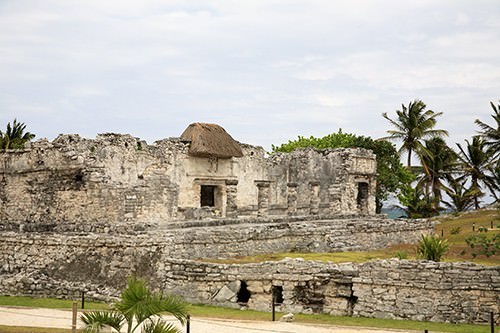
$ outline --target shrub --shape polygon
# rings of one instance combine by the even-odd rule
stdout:
[[[495,254],[500,251],[500,234],[498,233],[493,236],[489,237],[483,233],[481,234],[475,234],[468,236],[465,240],[468,246],[472,249],[476,249],[478,253],[473,252],[473,258],[478,254],[483,254],[489,257]]]
[[[417,248],[417,257],[428,260],[439,262],[448,249],[449,246],[447,240],[437,236],[433,235],[427,235],[429,236],[422,235],[422,236],[418,243]]]
[[[461,227],[459,226],[452,228],[450,232],[450,234],[455,235],[459,234],[461,230]]]
[[[401,260],[403,259],[407,259],[408,257],[408,252],[404,250],[400,250],[402,251],[398,251],[395,253],[395,257]]]
[[[480,226],[478,229],[479,232],[488,232],[488,229],[486,227]]]

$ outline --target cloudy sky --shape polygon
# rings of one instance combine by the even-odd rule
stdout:
[[[385,111],[394,116],[397,109],[415,99],[422,99],[431,110],[444,112],[437,125],[450,131],[449,143],[462,142],[476,133],[476,117],[492,124],[490,102],[500,100],[500,3],[496,0],[486,1],[434,0],[400,1],[357,0],[353,1],[314,0],[176,1],[163,0],[141,1],[0,0],[0,127],[15,118],[27,124],[29,131],[51,140],[61,133],[76,133],[89,138],[104,132],[128,133],[151,142],[162,138],[180,135],[191,121],[220,123],[237,140],[262,146],[266,149],[301,135],[322,136],[338,130],[376,138],[384,136],[390,124],[380,115]]]

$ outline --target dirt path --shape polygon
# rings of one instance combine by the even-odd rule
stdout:
[[[313,325],[294,323],[274,322],[233,320],[229,320],[206,318],[191,318],[191,332],[196,333],[303,333],[382,333],[386,332],[401,333],[413,333],[416,331],[408,331],[384,329],[355,328],[320,325]],[[71,321],[72,315],[71,311],[67,310],[9,307],[0,307],[0,325],[14,326],[45,327],[64,328],[71,329]],[[164,318],[175,323],[175,319],[168,317]],[[78,322],[79,329],[83,325]],[[186,326],[181,331],[186,332]]]

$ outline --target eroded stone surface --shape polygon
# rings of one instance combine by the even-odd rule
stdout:
[[[288,154],[274,154],[267,158],[262,148],[240,143],[244,156],[228,158],[189,156],[189,143],[177,138],[160,140],[151,145],[129,135],[101,134],[95,139],[84,139],[77,135],[62,135],[51,142],[43,140],[32,143],[29,149],[4,151],[0,153],[0,221],[18,224],[54,224],[77,223],[88,224],[111,223],[162,223],[194,219],[243,216],[294,216],[346,214],[375,214],[375,155],[370,151],[362,149],[304,150]]]

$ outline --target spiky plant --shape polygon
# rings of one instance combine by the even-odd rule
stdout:
[[[110,327],[117,332],[120,332],[121,328],[126,325],[128,333],[136,332],[139,328],[142,333],[180,333],[181,331],[172,324],[164,321],[161,317],[161,313],[168,312],[182,323],[183,325],[187,317],[187,305],[183,300],[178,297],[151,292],[144,280],[131,277],[128,281],[127,287],[122,292],[121,300],[114,304],[112,311],[94,311],[85,313],[81,315],[81,320],[85,325],[84,332],[91,333],[98,333],[105,327]]]
[[[422,236],[417,245],[417,257],[423,259],[439,262],[448,249],[449,245],[446,239],[441,238],[434,235],[422,235]]]

